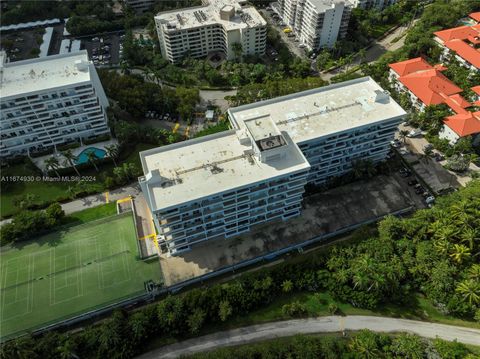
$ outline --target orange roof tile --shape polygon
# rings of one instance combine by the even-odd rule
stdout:
[[[461,27],[450,28],[452,29],[447,29],[435,32],[434,33],[436,36],[445,42],[456,39],[462,39],[460,40],[466,39],[470,36],[474,36],[472,37],[478,36],[478,31],[476,31],[476,27],[472,26],[459,26]]]
[[[476,94],[480,95],[480,85],[476,86],[475,86],[470,89],[476,93]]]
[[[451,96],[447,96],[442,93],[441,96],[444,97],[444,101],[452,110],[458,114],[468,112],[468,111],[464,109],[473,105],[472,104],[466,100],[460,95],[459,94],[455,94]]]
[[[465,42],[461,40],[458,39],[445,42],[445,46],[457,53],[461,57],[480,70],[480,49],[478,50],[469,45]]]
[[[441,94],[448,96],[462,92],[462,89],[455,85],[449,80],[439,71],[432,68],[430,69],[416,72],[399,78],[399,81],[403,84],[426,105],[434,105],[444,103],[444,98]]]
[[[444,123],[446,125],[450,128],[461,137],[462,137],[478,133],[480,133],[480,111],[475,113],[469,112],[462,114],[458,114],[445,118]]]
[[[478,22],[480,22],[480,12],[475,12],[470,14],[469,13],[469,17],[473,19]]]
[[[432,68],[430,64],[421,57],[416,58],[391,64],[388,65],[400,76],[408,75],[408,74],[422,70],[426,70]]]

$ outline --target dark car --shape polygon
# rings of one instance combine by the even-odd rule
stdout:
[[[413,186],[419,183],[418,182],[416,179],[413,179],[409,181],[408,184],[409,186]]]
[[[435,160],[438,162],[439,162],[445,159],[445,157],[439,153],[436,153],[434,156]]]
[[[425,190],[422,186],[415,188],[415,193],[418,194],[422,194]]]

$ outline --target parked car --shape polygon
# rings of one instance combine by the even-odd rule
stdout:
[[[437,162],[443,161],[445,158],[442,154],[438,153],[435,153],[434,157]]]
[[[396,140],[390,141],[391,146],[395,148],[397,148],[401,147],[401,142],[399,140],[395,139]]]
[[[403,168],[399,170],[400,176],[405,177],[409,177],[411,175],[411,171],[410,170],[406,168]]]
[[[425,201],[428,204],[433,204],[435,201],[435,197],[431,196],[430,196],[426,198]]]
[[[405,136],[411,138],[417,137],[421,135],[422,131],[418,129],[413,129],[415,130],[412,130]]]
[[[415,193],[419,195],[425,191],[425,189],[421,186],[416,188],[415,189]]]
[[[402,155],[406,155],[410,153],[409,152],[407,149],[403,148],[404,149],[400,149],[399,153]]]
[[[299,44],[298,47],[300,48],[304,48],[307,46],[303,44]]]
[[[90,40],[95,41],[99,41],[99,37],[94,37]]]
[[[408,186],[413,186],[418,184],[418,181],[415,179],[413,179],[408,182]]]

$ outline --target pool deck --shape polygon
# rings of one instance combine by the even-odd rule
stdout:
[[[33,162],[42,172],[46,172],[45,160],[53,156],[58,158],[60,164],[59,168],[70,167],[68,163],[65,163],[65,159],[62,155],[60,150],[59,152],[48,155],[34,158],[31,158]],[[94,147],[100,149],[104,150],[106,146],[114,144],[118,145],[118,141],[115,139],[111,139],[109,140],[91,144],[72,149],[72,153],[77,156],[83,151],[88,148]]]

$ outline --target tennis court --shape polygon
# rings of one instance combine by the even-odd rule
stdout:
[[[150,280],[161,282],[161,273],[158,261],[144,262],[139,259],[134,224],[131,212],[121,215],[106,218],[52,233],[27,243],[22,247],[8,250],[0,254],[1,269],[0,274],[0,307],[0,336],[3,337],[86,311],[144,292],[144,281]]]

